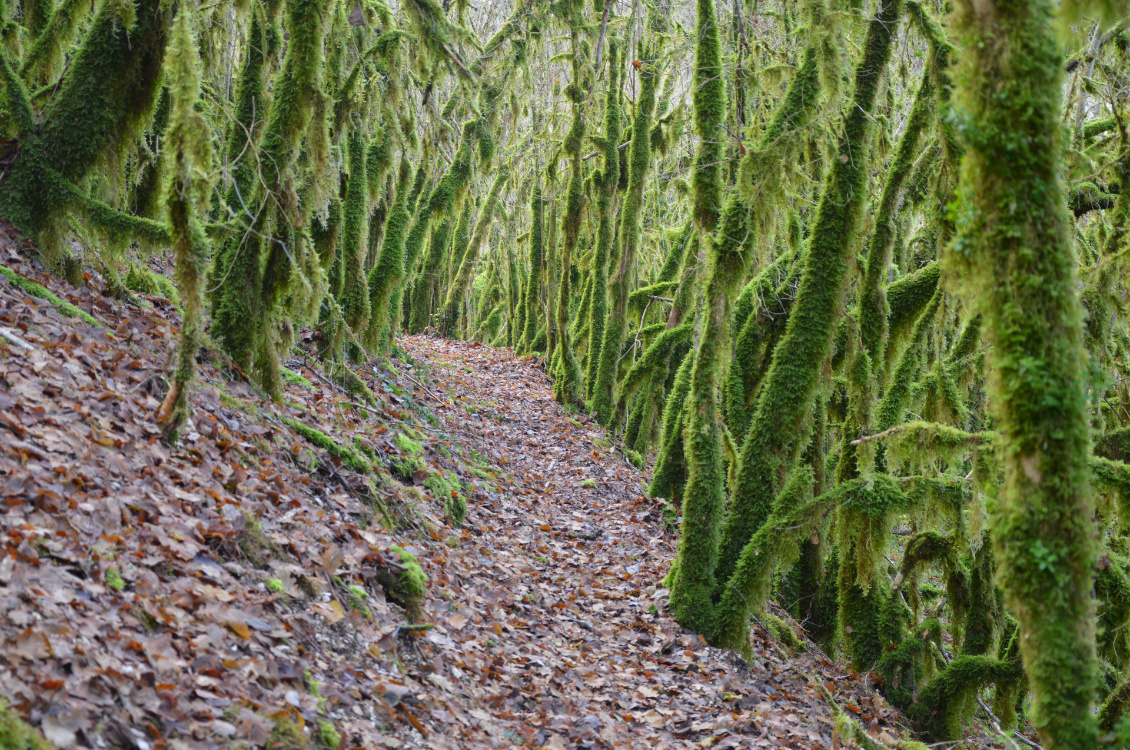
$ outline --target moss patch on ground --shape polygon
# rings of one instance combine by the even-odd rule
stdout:
[[[359,473],[368,474],[373,473],[373,467],[368,461],[351,448],[338,443],[324,433],[295,419],[287,417],[282,417],[282,422],[313,444],[340,458],[343,464]]]
[[[179,306],[180,298],[175,286],[171,280],[160,274],[154,272],[144,265],[131,265],[129,271],[124,280],[124,284],[127,289],[146,295],[165,298]]]
[[[0,273],[16,286],[28,294],[46,301],[53,305],[66,317],[76,317],[96,327],[102,327],[100,322],[92,316],[74,305],[62,299],[42,285],[25,277],[0,264]]]
[[[389,599],[404,608],[410,621],[417,622],[422,618],[427,585],[427,577],[415,556],[398,546],[392,546],[389,551],[396,553],[403,570],[383,568],[378,575],[378,580],[384,588]]]
[[[54,746],[44,738],[41,734],[11,711],[4,701],[0,698],[0,750],[54,750]]]

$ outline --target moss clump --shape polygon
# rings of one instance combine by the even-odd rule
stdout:
[[[322,432],[292,418],[282,417],[282,422],[313,444],[340,458],[347,467],[359,473],[366,474],[372,473],[373,469],[370,463],[350,448],[338,443]]]
[[[292,385],[307,387],[312,387],[313,383],[308,379],[302,375],[287,368],[281,366],[280,372],[285,383]]]
[[[66,317],[77,317],[94,326],[101,327],[100,323],[93,317],[70,303],[63,300],[45,287],[38,283],[26,278],[4,266],[0,264],[0,273],[19,289],[32,296],[45,300],[59,309],[60,313]]]
[[[404,608],[410,621],[417,622],[422,618],[427,586],[427,577],[415,556],[398,546],[389,547],[391,552],[396,553],[401,570],[391,567],[381,569],[378,573],[377,579],[384,588],[389,599]]]
[[[368,619],[372,619],[372,614],[367,604],[368,594],[363,587],[355,585],[349,585],[345,587],[348,595],[347,602],[349,606],[359,612]]]
[[[106,584],[116,592],[120,592],[124,590],[127,585],[117,568],[111,567],[106,570],[104,578]]]
[[[403,433],[399,433],[394,437],[393,441],[397,448],[398,448],[406,454],[413,456],[421,456],[423,453],[423,448],[421,444]]]
[[[326,720],[318,719],[317,724],[316,741],[319,748],[326,750],[337,750],[340,746],[342,742],[342,737],[333,724]]]
[[[450,480],[438,473],[429,476],[424,482],[424,487],[432,491],[433,495],[442,502],[455,527],[461,527],[465,518],[467,509],[467,499],[458,480]]]
[[[308,746],[308,739],[300,726],[289,718],[283,718],[276,722],[266,745],[267,750],[306,750]]]
[[[124,280],[124,284],[127,289],[143,294],[165,298],[176,304],[180,303],[179,295],[173,282],[163,275],[154,272],[142,265],[132,265]]]
[[[54,746],[44,738],[41,734],[11,711],[3,700],[0,700],[0,749],[5,750],[54,750]]]
[[[768,631],[782,643],[798,652],[805,652],[807,648],[805,643],[798,637],[793,629],[784,619],[772,614],[767,614],[764,619],[764,623]]]

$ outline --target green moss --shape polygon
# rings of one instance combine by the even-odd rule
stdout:
[[[464,298],[471,281],[479,256],[480,251],[487,237],[500,196],[509,176],[508,170],[504,168],[499,171],[485,201],[484,201],[465,252],[462,256],[447,294],[440,328],[442,335],[451,336],[458,324]],[[493,326],[493,332],[497,333],[498,326],[497,321]]]
[[[988,349],[990,415],[1001,435],[998,451],[1004,474],[993,531],[999,581],[1019,622],[1019,643],[1032,697],[1032,721],[1044,745],[1059,748],[1095,748],[1099,731],[1092,710],[1098,676],[1092,606],[1092,573],[1096,552],[1088,464],[1087,355],[1083,345],[1083,317],[1061,174],[1062,56],[1055,29],[1055,4],[1047,0],[1024,0],[986,8],[972,0],[957,2],[952,19],[961,55],[953,118],[965,149],[956,211],[958,232],[947,259],[966,281],[966,291],[982,315]]]
[[[53,305],[66,317],[76,317],[96,327],[101,327],[99,321],[84,311],[60,298],[45,287],[19,274],[0,264],[0,273],[19,289],[32,296],[45,300]]]
[[[889,310],[887,325],[890,338],[894,340],[910,328],[919,317],[922,309],[932,298],[938,286],[942,268],[936,261],[913,273],[907,275],[886,287],[886,296]]]
[[[54,746],[43,737],[41,733],[34,729],[19,717],[8,707],[4,701],[0,700],[0,747],[4,750],[54,750]]]
[[[976,708],[976,692],[987,685],[1014,680],[1021,674],[1021,667],[1018,661],[1002,661],[989,656],[963,655],[957,657],[920,691],[917,701],[907,711],[928,742],[960,741],[964,734],[964,724]]]
[[[377,406],[378,402],[376,397],[364,381],[347,363],[337,360],[326,363],[327,375],[332,381],[341,385],[348,392],[371,406]]]
[[[615,390],[621,348],[627,324],[627,311],[631,277],[634,272],[640,243],[640,221],[643,208],[643,195],[652,160],[649,132],[656,101],[656,90],[659,74],[653,61],[646,59],[637,66],[640,86],[629,149],[628,183],[620,210],[616,269],[609,281],[610,303],[606,318],[591,400],[591,408],[599,424],[609,425],[614,414]],[[640,56],[647,59],[652,53],[641,43]]]
[[[853,246],[851,240],[863,209],[867,167],[863,154],[871,134],[877,94],[890,54],[901,4],[900,0],[883,0],[869,25],[864,50],[857,68],[853,102],[846,116],[840,150],[819,202],[787,331],[776,349],[743,450],[730,512],[722,532],[718,576],[728,578],[750,537],[769,515],[782,477],[797,450],[806,416],[811,411],[825,356],[830,353],[836,317],[844,296]]]
[[[355,126],[350,129],[348,136],[348,174],[342,210],[342,229],[341,246],[343,257],[343,285],[340,300],[345,321],[357,335],[366,330],[371,311],[369,290],[364,266],[368,227],[368,183],[366,172],[365,150],[360,127]]]
[[[341,746],[343,739],[341,735],[332,722],[322,719],[318,719],[316,723],[317,725],[316,737],[317,741],[317,746],[325,750],[336,750]]]
[[[136,135],[151,113],[163,74],[162,65],[173,8],[158,0],[139,0],[99,7],[53,98],[42,113],[36,128],[20,140],[20,156],[0,187],[0,212],[39,243],[49,265],[65,271],[71,283],[82,282],[77,260],[64,250],[61,242],[63,214],[75,198],[67,186],[81,183],[102,160],[120,152]]]
[[[268,590],[272,593],[282,593],[285,587],[282,581],[276,578],[272,578],[267,581],[266,585]]]
[[[533,351],[538,329],[542,322],[540,291],[545,272],[544,213],[544,204],[540,185],[535,185],[531,192],[530,205],[529,260],[529,271],[523,287],[524,299],[522,303],[525,311],[523,332],[516,350],[523,353]]]
[[[597,377],[604,337],[604,329],[608,315],[608,293],[607,286],[609,257],[614,240],[615,228],[612,206],[620,179],[620,155],[617,149],[621,136],[621,112],[620,98],[621,84],[618,45],[610,38],[608,49],[609,73],[604,112],[604,131],[602,135],[592,137],[603,157],[603,170],[593,176],[597,222],[597,238],[592,261],[592,274],[588,306],[585,311],[589,328],[587,344],[587,362],[585,382],[585,396],[591,400],[595,392]]]
[[[308,746],[308,739],[302,728],[290,718],[284,718],[278,720],[273,726],[270,737],[266,745],[267,750],[305,750]]]
[[[771,634],[785,645],[801,653],[805,652],[807,648],[804,642],[796,634],[790,625],[784,619],[772,614],[767,614],[764,618],[764,624]]]
[[[694,189],[694,218],[701,231],[708,233],[714,230],[722,213],[721,176],[724,164],[722,128],[726,113],[725,79],[722,66],[720,34],[713,0],[696,0],[696,47],[693,83],[694,122],[699,141],[692,181]]]
[[[927,68],[915,97],[914,103],[887,174],[874,223],[868,249],[867,265],[860,291],[859,318],[861,342],[881,383],[883,358],[888,332],[887,326],[889,314],[884,284],[890,270],[894,224],[901,193],[918,149],[919,141],[929,123],[930,110],[934,100],[931,79],[933,71]]]
[[[419,456],[423,455],[423,448],[421,444],[403,433],[399,433],[394,436],[393,442],[400,450],[409,455],[415,456]]]
[[[651,484],[648,491],[651,496],[665,498],[672,501],[671,506],[681,508],[686,480],[686,462],[684,446],[685,402],[690,390],[693,357],[686,356],[677,369],[673,385],[664,407],[663,421],[658,454]]]
[[[467,500],[462,488],[457,479],[449,479],[437,473],[429,476],[424,482],[425,488],[429,489],[437,499],[442,501],[449,517],[452,519],[452,526],[461,527],[465,518],[467,509]]]
[[[283,416],[281,421],[311,443],[335,456],[339,457],[346,466],[362,474],[371,474],[373,470],[370,463],[351,448],[340,444],[319,430],[309,427],[295,419]]]
[[[126,582],[125,582],[117,568],[110,567],[105,571],[105,581],[108,586],[116,592],[120,592],[124,590],[126,586]]]
[[[364,338],[365,344],[372,351],[387,349],[391,323],[395,316],[390,313],[394,291],[404,276],[405,233],[411,216],[409,207],[410,197],[409,179],[411,172],[407,159],[401,158],[394,202],[388,219],[378,257],[368,276],[368,281],[371,313],[369,326]],[[421,182],[425,171],[422,164],[417,171],[417,182]]]
[[[174,284],[164,276],[151,271],[147,266],[132,264],[124,280],[124,285],[129,290],[152,296],[163,297],[179,305],[180,297]]]
[[[389,599],[403,607],[410,621],[417,622],[422,618],[427,586],[427,577],[415,556],[400,547],[392,546],[389,551],[396,553],[401,569],[387,568],[379,568],[377,578],[384,588]]]
[[[304,387],[313,387],[313,383],[308,379],[302,375],[287,368],[283,367],[279,369],[286,384]]]

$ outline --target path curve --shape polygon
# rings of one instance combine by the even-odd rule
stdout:
[[[645,497],[646,477],[629,464],[591,420],[568,415],[552,397],[552,385],[535,360],[464,342],[408,337],[400,343],[429,372],[431,404],[460,448],[482,453],[505,474],[500,487],[471,477],[477,488],[458,548],[429,552],[433,581],[429,614],[438,625],[427,638],[446,659],[428,679],[448,695],[449,707],[431,715],[450,729],[449,740],[454,747],[492,746],[665,748],[672,747],[832,747],[832,713],[820,694],[826,689],[877,737],[893,732],[894,712],[878,697],[823,658],[790,654],[761,628],[754,629],[756,659],[748,667],[733,654],[708,647],[665,615],[666,590],[658,589],[674,552],[675,537],[663,530],[659,502]]]

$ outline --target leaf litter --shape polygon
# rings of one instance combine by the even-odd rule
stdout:
[[[96,327],[0,278],[0,544],[0,696],[58,747],[196,748],[266,746],[283,719],[314,739],[320,722],[333,723],[344,747],[538,748],[833,747],[833,712],[827,694],[876,740],[890,744],[901,734],[898,716],[861,676],[846,674],[814,648],[799,654],[755,626],[751,663],[705,644],[666,616],[662,583],[676,543],[646,492],[647,482],[591,420],[564,412],[537,360],[468,343],[413,337],[399,341],[408,356],[360,370],[378,405],[365,408],[298,357],[282,405],[263,399],[245,382],[225,374],[217,354],[205,352],[193,393],[194,417],[175,450],[162,443],[154,417],[170,368],[167,350],[180,319],[174,304],[155,296],[124,303],[57,281],[18,252],[10,228],[0,230],[0,264],[43,285],[102,323]],[[416,555],[429,581],[422,623],[411,624],[378,582],[395,546]],[[294,419],[370,456],[374,470],[368,478],[284,424]],[[415,435],[424,453],[407,483],[392,478],[408,433]],[[469,508],[462,528],[453,527],[446,493],[464,494]]]

